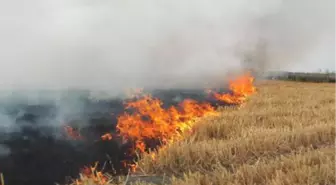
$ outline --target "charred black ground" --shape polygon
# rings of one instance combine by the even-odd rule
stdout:
[[[51,185],[56,183],[65,183],[69,177],[73,178],[77,177],[81,168],[86,165],[91,165],[97,161],[104,166],[106,171],[113,172],[120,174],[127,173],[127,169],[124,168],[121,163],[122,160],[133,160],[135,156],[124,155],[133,143],[122,143],[117,139],[106,141],[101,140],[100,136],[105,133],[115,133],[116,121],[116,117],[125,111],[123,101],[119,99],[99,101],[93,101],[88,98],[84,98],[83,101],[85,109],[81,111],[80,119],[76,118],[67,122],[73,127],[79,129],[81,134],[86,139],[80,140],[76,140],[68,139],[60,126],[52,126],[52,124],[43,124],[55,119],[57,107],[53,104],[34,105],[24,104],[16,104],[15,106],[1,105],[2,109],[15,120],[12,124],[15,124],[19,129],[17,131],[5,132],[0,131],[0,143],[10,151],[8,154],[0,155],[0,172],[4,173],[6,185]],[[200,102],[209,102],[215,106],[219,105],[213,98],[206,95],[204,91],[196,90],[156,90],[151,92],[153,96],[161,99],[164,103],[163,107],[167,107],[178,104],[181,101],[188,98],[196,100]],[[153,147],[157,146],[159,142],[153,141]]]

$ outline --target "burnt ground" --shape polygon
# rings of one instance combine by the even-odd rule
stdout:
[[[4,148],[9,149],[9,153],[0,155],[0,170],[4,175],[6,185],[51,185],[56,183],[64,183],[71,178],[77,178],[80,169],[84,166],[92,164],[97,161],[102,165],[105,164],[104,169],[110,172],[115,171],[118,175],[128,172],[121,164],[121,160],[133,160],[135,156],[129,156],[125,155],[132,144],[128,143],[122,144],[117,138],[110,141],[101,141],[100,136],[106,132],[115,133],[116,120],[116,116],[125,111],[122,100],[117,100],[92,101],[88,99],[84,99],[84,109],[75,119],[69,118],[69,124],[75,128],[78,128],[84,139],[80,140],[69,139],[65,134],[62,126],[49,123],[56,119],[57,106],[54,104],[33,105],[25,104],[16,104],[15,106],[1,105],[2,112],[13,119],[12,123],[19,129],[8,132],[0,131],[0,148]],[[152,96],[162,99],[165,107],[177,104],[184,99],[189,98],[202,102],[204,101],[212,103],[214,106],[218,106],[216,101],[205,95],[204,91],[194,90],[157,90],[152,92]]]

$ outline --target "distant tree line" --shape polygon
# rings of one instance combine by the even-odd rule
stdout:
[[[266,77],[267,79],[286,80],[294,81],[311,82],[326,82],[335,83],[335,72],[321,73],[311,73],[293,72],[268,72],[268,73],[263,75],[263,77]]]

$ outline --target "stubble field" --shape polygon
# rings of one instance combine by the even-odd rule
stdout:
[[[251,96],[244,105],[238,107],[222,108],[220,116],[201,119],[195,127],[192,135],[185,138],[182,142],[174,143],[158,151],[155,155],[155,161],[151,155],[145,155],[138,163],[138,175],[131,175],[110,183],[114,184],[129,184],[134,183],[140,185],[155,183],[156,184],[188,185],[255,184],[283,185],[306,184],[310,185],[321,184],[335,184],[335,83],[313,83],[273,81],[256,82],[257,93]],[[88,181],[87,184],[93,184]]]

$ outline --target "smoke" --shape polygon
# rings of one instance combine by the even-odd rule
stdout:
[[[10,153],[10,149],[5,146],[0,144],[0,156],[7,155]]]
[[[310,0],[306,1],[300,0],[296,0],[292,1],[288,0],[283,0],[279,10],[259,19],[258,23],[258,27],[261,39],[265,41],[266,47],[263,49],[267,50],[266,54],[268,58],[263,67],[267,70],[276,70],[301,71],[316,71],[319,69],[324,69],[335,70],[334,66],[335,58],[334,54],[335,46],[335,2],[331,0],[316,1]]]
[[[315,46],[325,39],[334,44],[330,36],[334,34],[334,8],[332,0],[317,1],[289,0],[248,0],[226,1],[215,0],[205,1],[200,0],[192,1],[156,1],[150,0],[138,1],[122,0],[106,1],[102,0],[93,2],[88,0],[56,1],[35,0],[27,2],[18,0],[1,2],[1,25],[0,84],[2,89],[63,89],[74,88],[119,92],[129,87],[162,86],[162,82],[167,79],[171,83],[175,84],[186,79],[190,83],[195,83],[209,76],[224,74],[229,71],[242,69],[242,57],[237,55],[237,48],[241,48],[245,51],[253,50],[261,39],[267,40],[268,62],[266,68],[279,68],[293,65],[313,51]]]
[[[55,3],[35,0],[31,2],[6,2],[2,12],[5,18],[3,40],[1,48],[4,52],[1,57],[1,87],[6,88],[52,89],[77,88],[95,90],[110,90],[116,92],[128,87],[137,86],[142,87],[149,84],[160,84],[163,77],[168,76],[172,77],[182,74],[185,78],[189,77],[189,73],[198,73],[215,68],[216,63],[211,64],[213,59],[203,59],[209,55],[219,64],[219,58],[213,50],[219,42],[212,43],[217,39],[208,36],[208,33],[221,31],[217,28],[213,31],[197,31],[204,28],[204,23],[216,24],[215,19],[219,19],[222,14],[218,9],[213,14],[210,8],[215,5],[208,4],[209,8],[203,9],[204,3],[196,2],[194,8],[188,3],[172,2],[168,3],[145,1],[140,3],[128,1],[101,1],[93,3],[88,1],[74,1],[70,2],[62,1]],[[234,62],[225,62],[219,66],[225,68]],[[223,39],[229,39],[229,35],[234,33],[234,27]],[[226,13],[232,17],[240,12]],[[230,26],[233,22],[232,18],[225,25]],[[204,19],[195,24],[191,21],[200,19]],[[169,44],[171,39],[175,39],[176,43]],[[225,41],[226,45],[233,45],[229,42]],[[195,66],[190,68],[190,63]],[[189,35],[189,39],[184,37]]]
[[[19,114],[9,115],[8,107],[24,104],[39,105],[50,102],[57,107],[57,116],[50,123],[58,125],[67,117],[82,112],[84,105],[82,99],[77,97],[69,98],[69,90],[87,90],[90,96],[97,98],[117,96],[127,88],[140,87],[160,88],[185,87],[198,87],[211,80],[226,77],[230,72],[244,70],[247,66],[263,70],[295,69],[305,70],[313,65],[307,58],[314,58],[313,64],[320,63],[320,59],[334,61],[334,0],[315,1],[311,0],[237,0],[233,1],[213,0],[172,0],[168,1],[158,0],[133,1],[129,0],[60,0],[56,1],[46,0],[12,0],[0,2],[0,74],[1,106],[7,108],[0,111],[1,127],[8,131],[18,130],[12,124]]]

